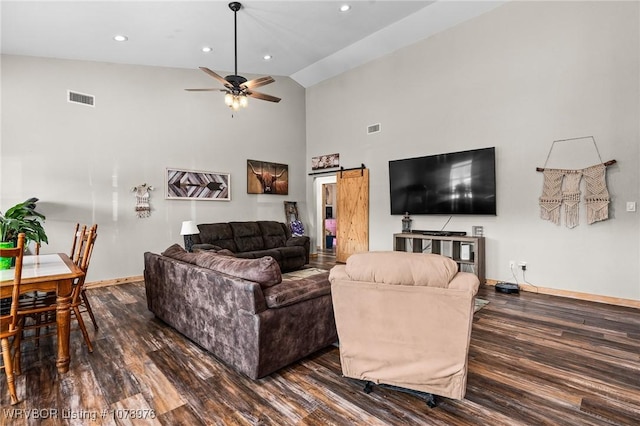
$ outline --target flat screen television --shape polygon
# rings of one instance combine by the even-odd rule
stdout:
[[[414,215],[438,214],[443,215],[496,215],[495,147],[478,149],[413,158],[389,161],[391,215],[401,215],[407,213]]]

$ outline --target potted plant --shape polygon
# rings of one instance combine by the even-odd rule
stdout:
[[[4,214],[0,211],[0,244],[4,247],[13,247],[19,233],[25,233],[26,238],[26,242],[33,241],[37,243],[48,243],[48,239],[42,225],[41,221],[46,219],[44,215],[35,210],[38,198],[33,197],[8,209]],[[8,269],[11,265],[6,260],[10,261],[10,258],[0,258],[0,269]]]

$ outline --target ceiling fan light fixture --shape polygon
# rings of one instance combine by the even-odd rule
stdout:
[[[231,92],[227,92],[224,98],[225,104],[228,106],[232,106],[234,97]]]
[[[224,100],[225,104],[235,111],[248,105],[248,97],[252,97],[261,100],[278,103],[281,99],[277,97],[262,93],[255,90],[257,88],[274,82],[275,80],[270,76],[256,78],[249,81],[243,76],[238,75],[237,66],[237,12],[242,8],[242,4],[238,2],[231,2],[228,6],[234,13],[234,74],[223,77],[206,67],[198,67],[204,72],[218,81],[226,88],[224,89],[184,89],[190,91],[221,91],[225,93]]]
[[[240,107],[241,106],[240,102],[238,98],[240,97],[234,95],[231,107],[234,111],[237,111]]]

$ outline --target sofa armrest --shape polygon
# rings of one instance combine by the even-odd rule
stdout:
[[[301,246],[305,248],[305,253],[306,263],[309,263],[310,257],[310,238],[307,236],[297,236],[289,238],[286,242],[286,246]]]
[[[330,295],[331,289],[329,281],[327,280],[328,272],[305,278],[285,280],[279,284],[263,289],[263,293],[267,307],[271,309],[280,308],[320,297],[326,295]]]
[[[210,270],[210,269],[151,253],[147,251],[144,255],[145,265],[145,282],[148,306],[151,311],[158,315],[161,310],[169,313],[180,312],[184,306],[190,306],[191,312],[200,309],[206,311],[214,307],[213,301],[218,301],[218,306],[223,301],[232,303],[234,310],[243,310],[254,313],[258,313],[267,309],[265,300],[260,285],[257,283]]]

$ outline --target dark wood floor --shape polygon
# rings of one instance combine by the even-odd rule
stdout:
[[[70,373],[59,376],[55,370],[54,339],[45,339],[39,349],[27,344],[23,356],[24,373],[17,380],[20,404],[10,407],[4,378],[0,375],[0,424],[56,424],[259,425],[567,425],[640,425],[640,310],[528,293],[513,295],[496,294],[492,287],[482,287],[479,296],[491,302],[475,315],[469,357],[469,373],[466,399],[459,401],[441,399],[433,410],[415,396],[378,387],[372,394],[363,394],[360,384],[342,377],[338,347],[329,347],[264,379],[253,381],[236,373],[158,320],[147,310],[143,283],[135,283],[89,290],[101,329],[93,335],[95,352],[88,354],[79,331],[72,332],[72,358]],[[27,411],[57,409],[58,413],[47,420],[25,419]],[[314,259],[314,267],[331,266],[332,257]],[[123,419],[130,414],[156,417],[144,420]],[[10,415],[22,415],[22,419],[9,419]]]

